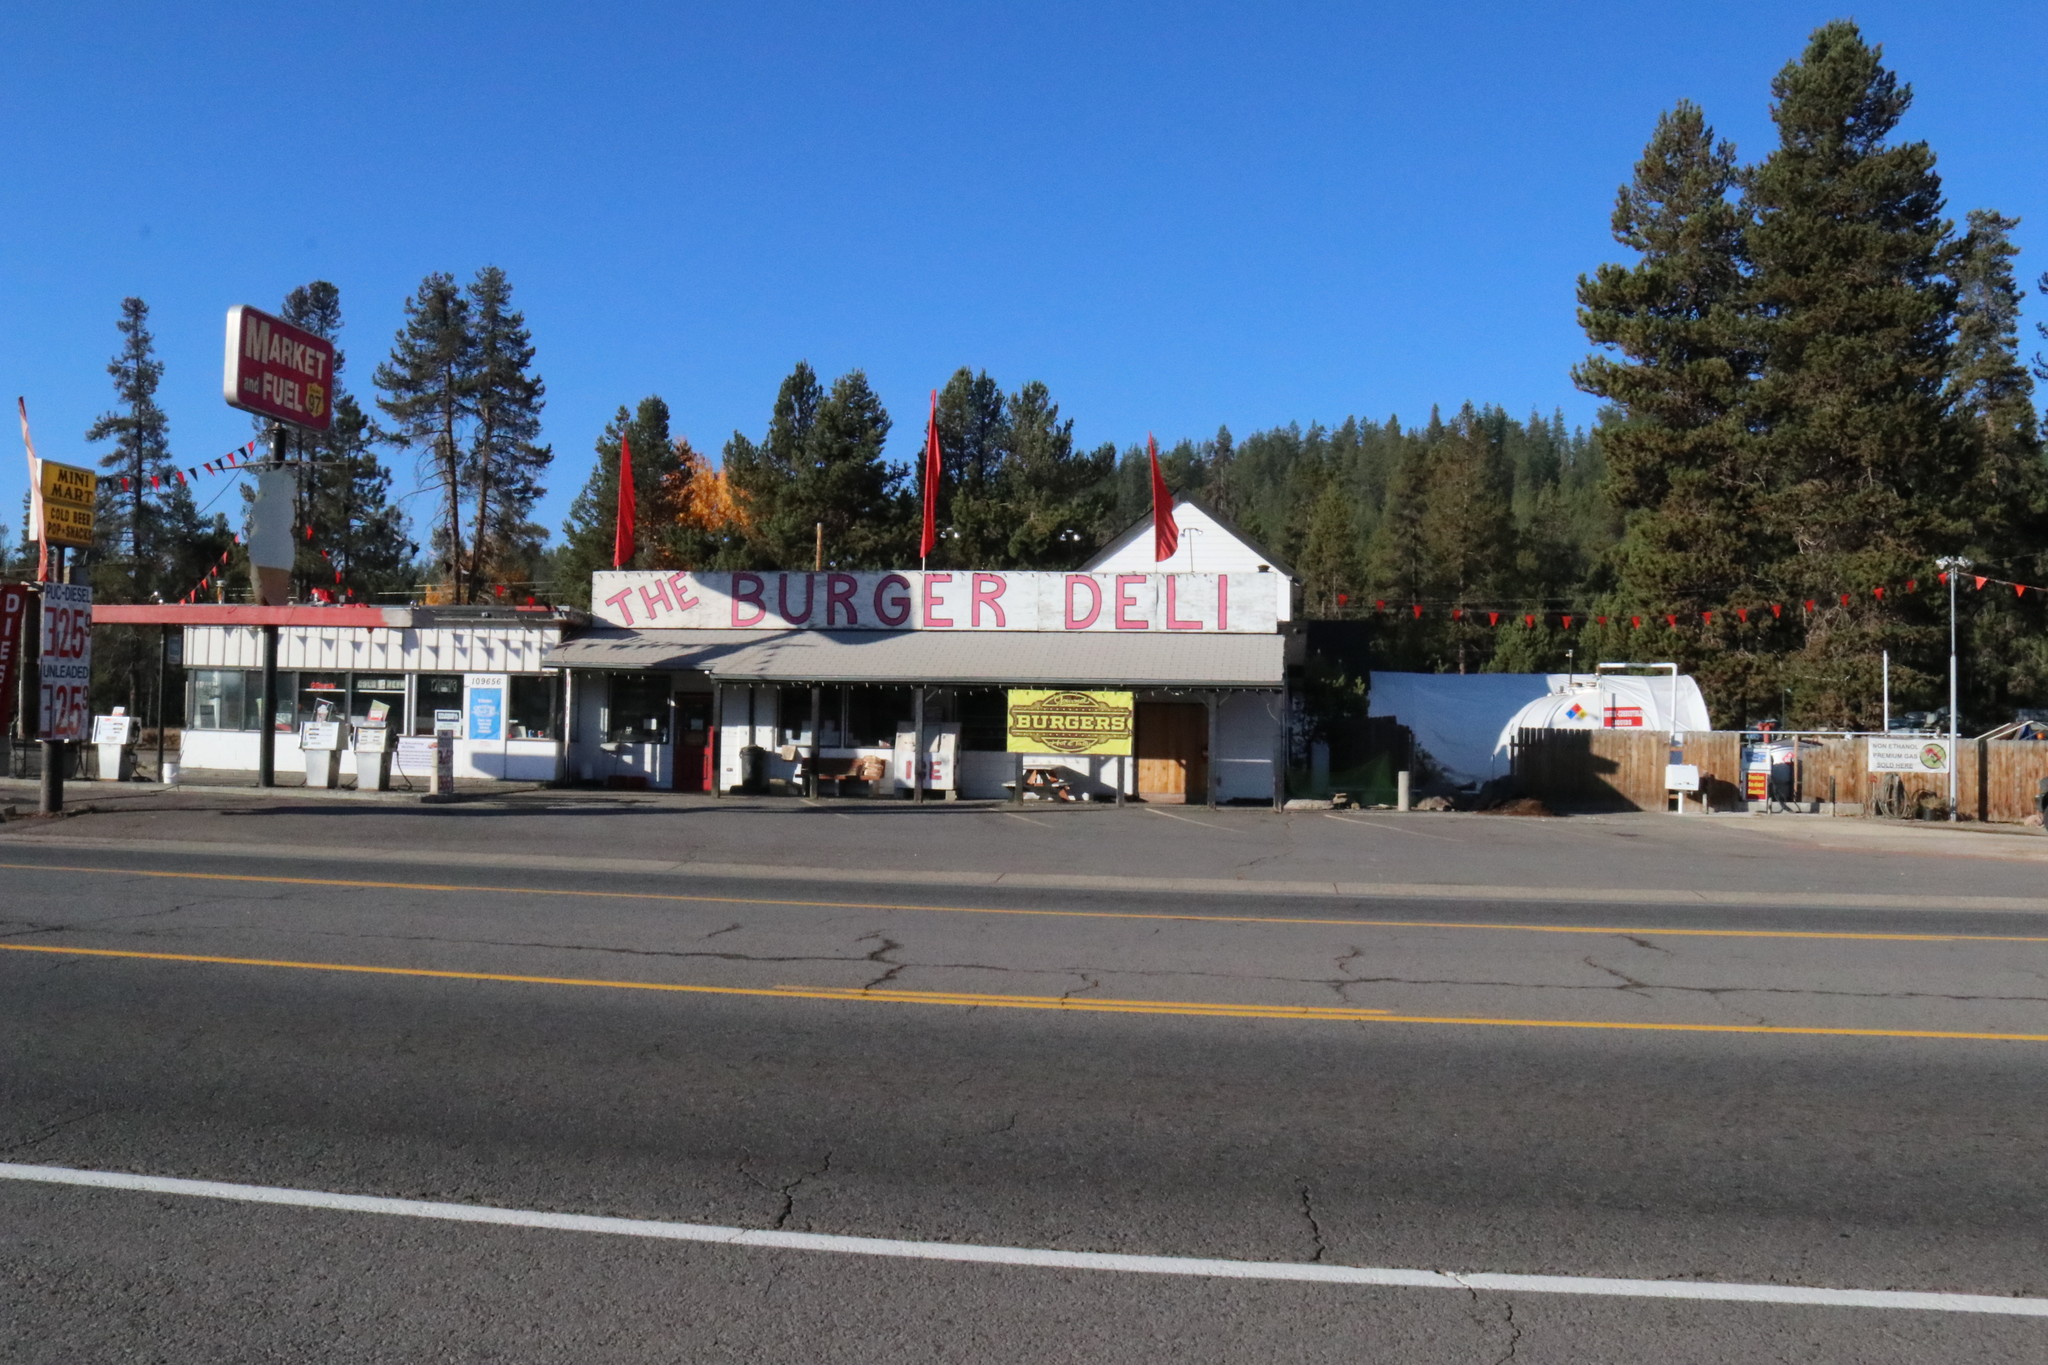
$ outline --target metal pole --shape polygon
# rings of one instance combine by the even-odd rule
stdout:
[[[1958,761],[1957,746],[1959,725],[1958,706],[1957,618],[1956,603],[1956,573],[1953,568],[1949,573],[1950,607],[1949,709],[1948,795],[1949,819],[1951,823],[1958,822],[1957,795],[1957,773]],[[1964,561],[1955,560],[1956,567],[1961,567]]]
[[[1884,649],[1881,653],[1882,681],[1882,730],[1889,735],[1890,727],[1889,688],[1889,651]]]
[[[808,797],[816,800],[820,791],[818,769],[820,758],[822,718],[822,687],[814,686],[811,691],[810,736],[809,757],[807,776]]]
[[[1217,805],[1218,776],[1216,771],[1217,765],[1218,701],[1217,694],[1212,692],[1206,695],[1206,750],[1204,759],[1205,805],[1213,810]]]
[[[258,745],[258,770],[257,785],[261,788],[275,787],[275,751],[278,672],[277,667],[278,648],[277,627],[273,625],[260,626],[262,645],[261,686]]]
[[[42,737],[40,660],[44,642],[42,630],[42,598],[39,590],[36,611],[30,614],[30,624],[25,629],[33,635],[26,657],[35,674],[28,679],[23,698],[23,727],[25,736],[29,732],[28,707],[32,698],[37,709],[34,733],[39,739],[41,766],[39,793],[39,811],[49,816],[61,812],[63,799],[62,744]],[[64,551],[60,546],[57,551],[60,565]],[[60,571],[55,582],[64,577]]]
[[[925,783],[924,779],[925,741],[925,706],[926,690],[922,685],[914,689],[914,745],[911,772],[914,793],[913,802],[920,804],[924,801]]]
[[[724,745],[724,729],[725,693],[723,682],[713,681],[713,712],[710,737],[711,745],[711,794],[714,799],[721,798],[724,790],[722,760],[722,752]]]
[[[156,773],[159,784],[163,781],[165,753],[165,692],[167,683],[168,646],[169,628],[166,624],[160,628],[156,707],[156,727],[158,732]]]

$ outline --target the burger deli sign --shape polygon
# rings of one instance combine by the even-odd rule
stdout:
[[[609,624],[636,629],[802,630],[1273,633],[1277,628],[1277,594],[1287,580],[1271,573],[1195,574],[920,571],[887,572],[772,572],[612,571],[593,574],[593,614]]]
[[[229,405],[313,431],[324,432],[332,426],[334,344],[250,306],[235,306],[228,311],[223,397]]]

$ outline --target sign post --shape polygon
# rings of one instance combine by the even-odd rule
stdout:
[[[38,656],[39,700],[38,734],[43,744],[42,810],[50,815],[62,810],[65,745],[85,739],[89,710],[92,597],[89,586],[52,582],[43,584]]]

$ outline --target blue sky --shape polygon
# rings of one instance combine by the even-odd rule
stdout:
[[[1088,445],[1395,413],[1410,422],[1466,399],[1593,416],[1566,373],[1585,348],[1572,316],[1575,276],[1616,253],[1606,228],[1613,196],[1663,108],[1690,96],[1747,157],[1768,149],[1768,80],[1837,4],[801,5],[737,5],[53,5],[14,10],[0,60],[0,395],[26,395],[43,455],[87,464],[83,431],[113,396],[104,370],[124,294],[151,303],[176,453],[190,465],[249,438],[248,421],[220,400],[223,313],[235,302],[271,307],[295,284],[327,277],[343,290],[351,386],[362,393],[425,272],[504,266],[536,336],[556,462],[540,519],[554,527],[589,470],[592,440],[615,407],[660,392],[684,433],[713,454],[735,427],[758,435],[780,378],[802,357],[828,376],[864,367],[897,420],[892,452],[915,453],[926,392],[966,363],[1010,386],[1042,378]],[[1971,3],[1858,5],[1851,13],[1918,93],[1905,133],[1934,144],[1956,218],[1977,205],[2021,215],[2026,278],[2047,268],[2048,6]],[[26,480],[21,459],[0,458],[0,508],[13,524]]]

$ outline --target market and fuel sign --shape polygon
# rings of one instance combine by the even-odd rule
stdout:
[[[315,431],[326,432],[331,426],[334,344],[250,306],[237,306],[228,310],[223,398],[232,406]]]

